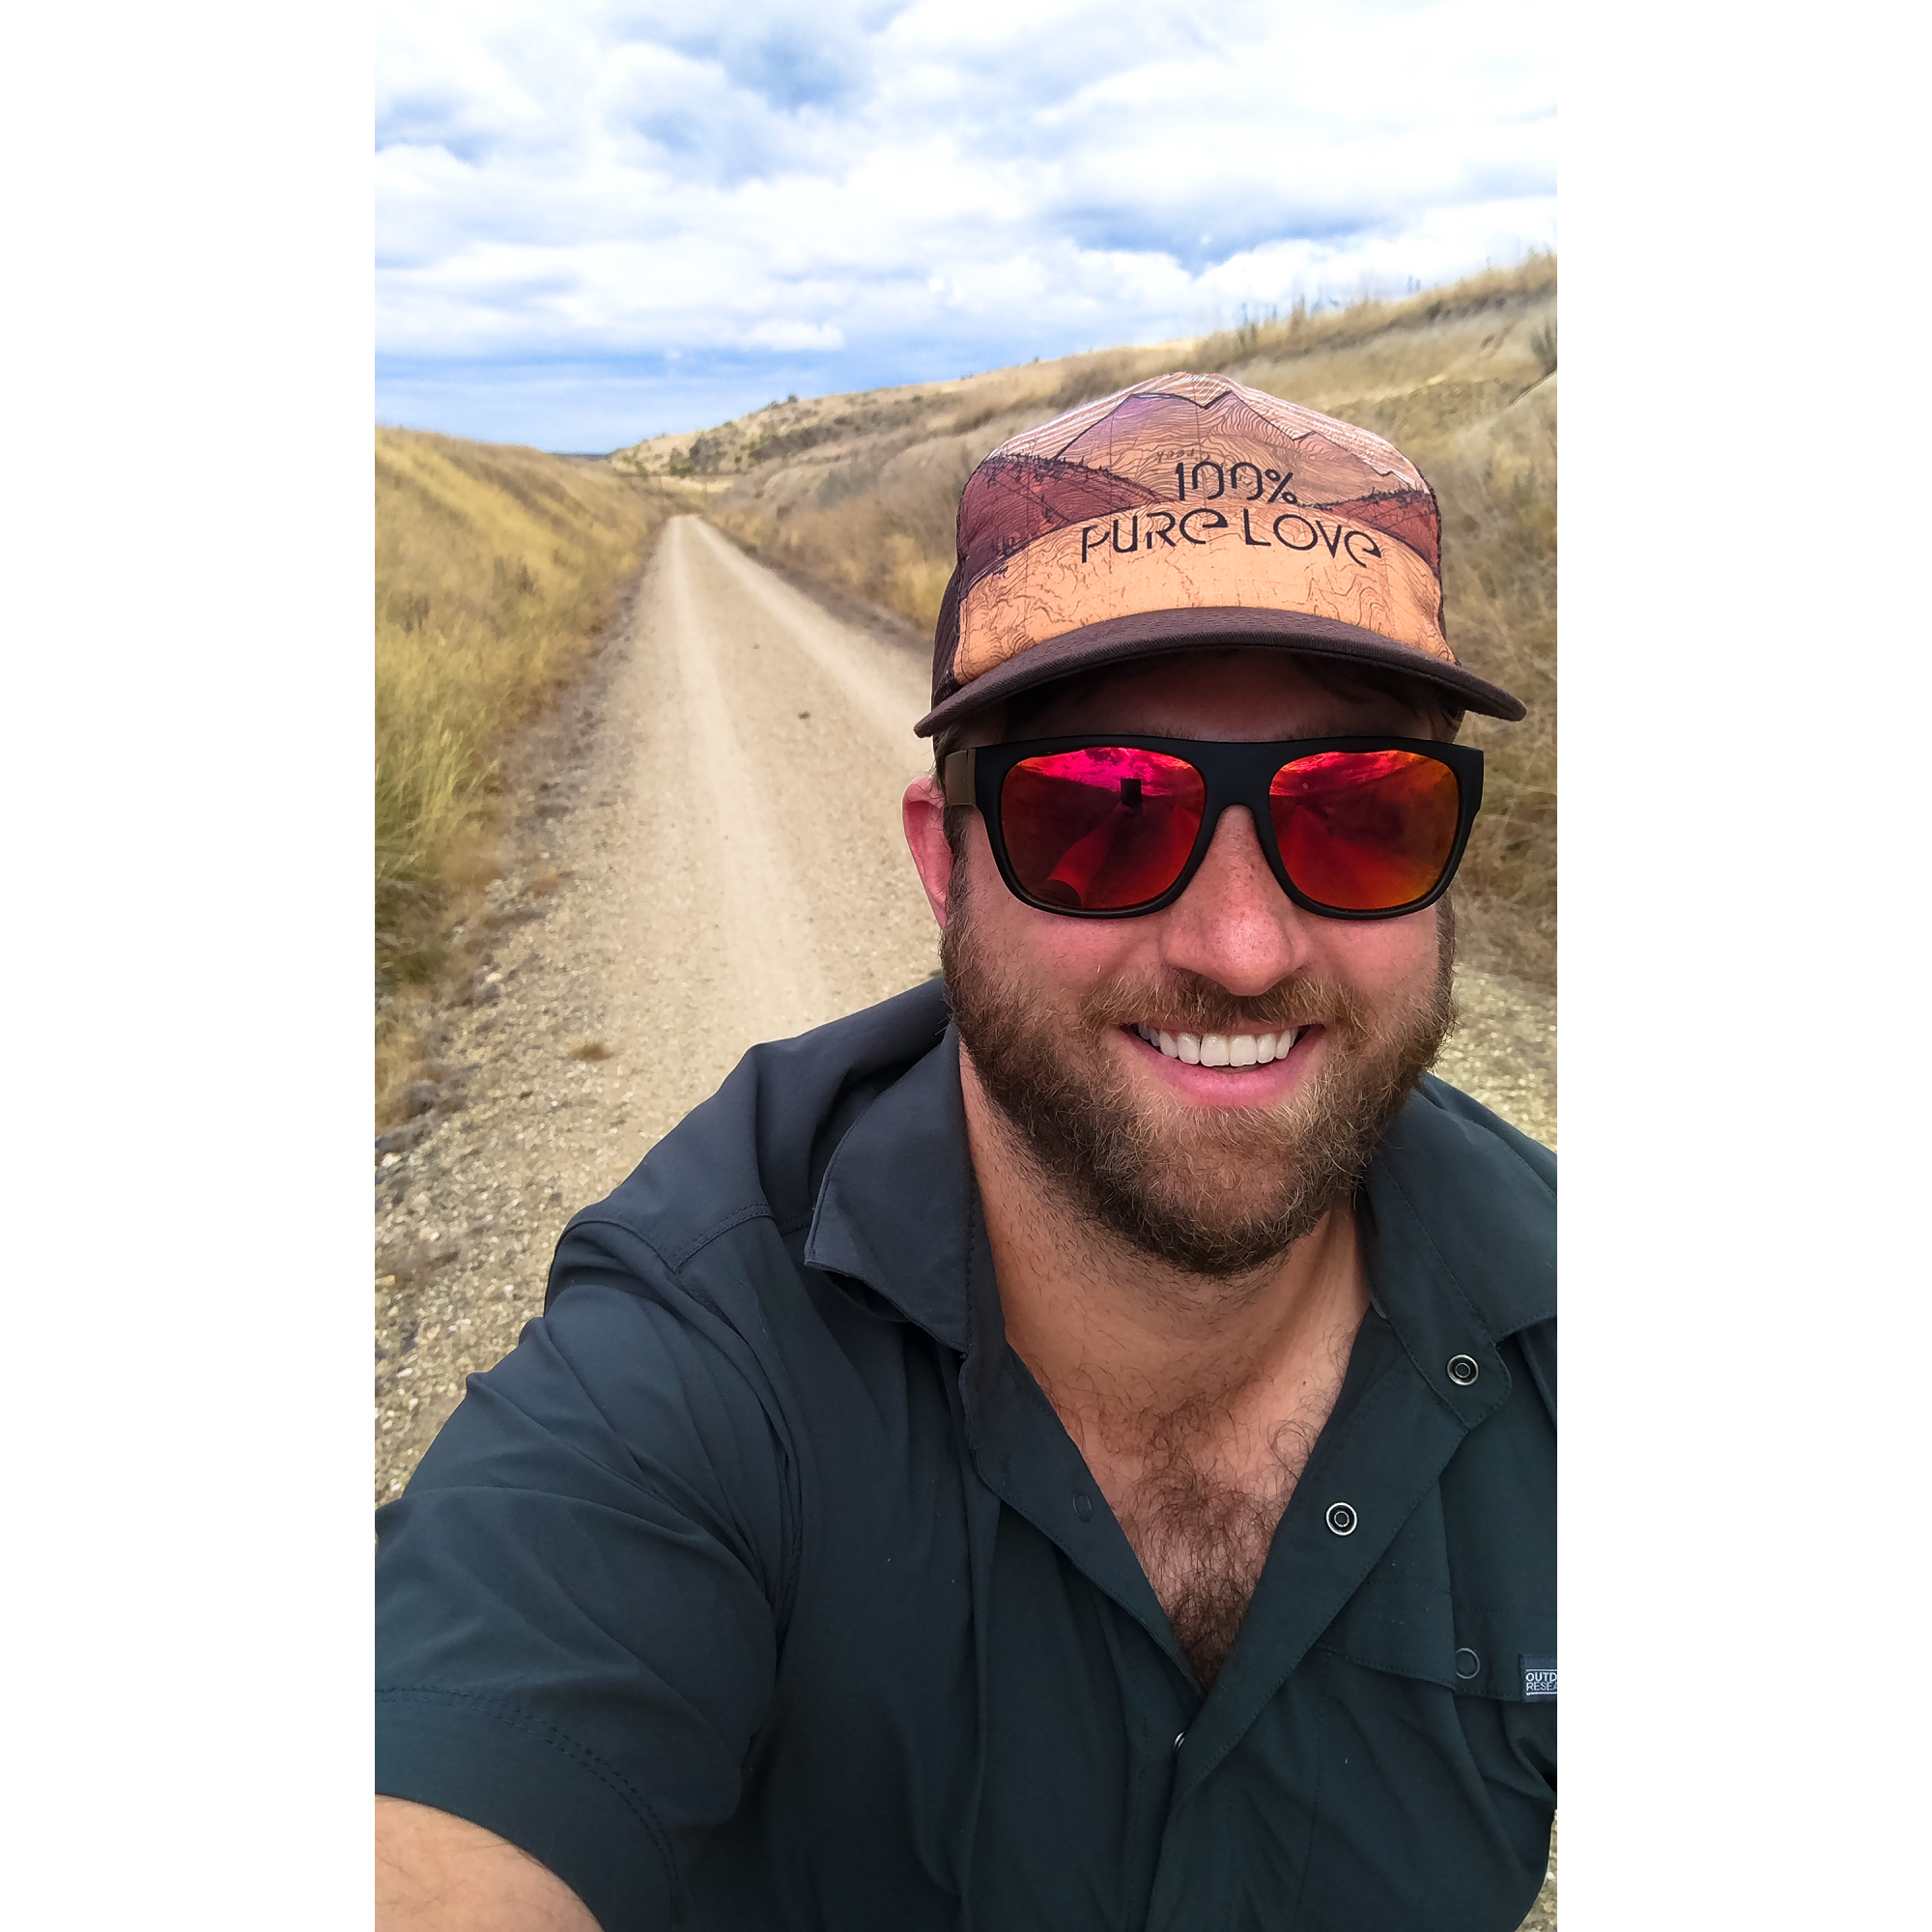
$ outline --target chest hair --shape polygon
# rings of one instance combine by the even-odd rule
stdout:
[[[1211,1688],[1233,1649],[1281,1520],[1345,1381],[1358,1321],[1342,1322],[1282,1374],[1273,1403],[1234,1385],[1215,1398],[1199,1393],[1176,1406],[1107,1416],[1090,1412],[1082,1447],[1200,1683]]]
[[[1204,1686],[1212,1686],[1226,1662],[1263,1572],[1276,1528],[1308,1460],[1335,1392],[1329,1389],[1317,1416],[1301,1413],[1277,1424],[1262,1444],[1234,1459],[1214,1443],[1204,1415],[1186,1410],[1161,1417],[1146,1434],[1131,1473],[1117,1464],[1108,1488],[1117,1490],[1116,1513],[1187,1659]]]

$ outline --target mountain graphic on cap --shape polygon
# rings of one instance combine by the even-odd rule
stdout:
[[[1440,520],[1434,493],[1415,467],[1383,438],[1222,377],[1176,373],[1150,379],[1012,437],[978,466],[963,490],[957,520],[957,560],[936,625],[931,710],[915,729],[927,736],[965,712],[1072,672],[1207,643],[1272,646],[1398,670],[1441,688],[1460,706],[1510,720],[1524,715],[1520,701],[1460,666],[1446,640],[1440,574]]]

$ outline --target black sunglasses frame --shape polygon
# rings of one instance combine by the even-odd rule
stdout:
[[[1261,742],[1183,739],[1092,733],[967,749],[951,753],[944,762],[944,794],[948,806],[969,806],[980,811],[995,861],[1007,888],[1027,906],[1065,918],[1106,920],[1147,916],[1172,904],[1183,894],[1205,859],[1223,812],[1233,804],[1248,807],[1263,851],[1279,884],[1295,906],[1321,917],[1353,921],[1390,920],[1429,908],[1449,889],[1463,858],[1483,793],[1483,755],[1478,749],[1442,741],[1376,736]],[[1022,760],[1052,753],[1104,747],[1151,751],[1184,760],[1202,775],[1206,795],[1201,830],[1178,878],[1160,896],[1128,907],[1090,909],[1051,904],[1033,896],[1022,887],[1009,855],[999,810],[1005,777]],[[1449,767],[1458,784],[1459,819],[1454,842],[1440,876],[1426,895],[1393,908],[1365,910],[1332,907],[1311,897],[1296,887],[1283,862],[1268,802],[1270,781],[1283,766],[1298,758],[1328,752],[1374,752],[1393,750],[1422,754]]]

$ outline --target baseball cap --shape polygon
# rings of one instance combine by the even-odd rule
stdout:
[[[1446,640],[1440,573],[1440,518],[1434,493],[1415,467],[1382,437],[1222,377],[1176,373],[1151,379],[1055,417],[999,445],[970,475],[957,517],[957,561],[936,623],[931,709],[914,729],[923,737],[978,707],[1078,671],[1199,645],[1259,644],[1391,669],[1438,687],[1463,708],[1512,721],[1524,715],[1521,701],[1461,666]]]

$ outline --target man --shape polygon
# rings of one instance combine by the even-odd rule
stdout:
[[[1509,1932],[1539,1889],[1554,1801],[1554,1159],[1425,1071],[1449,1026],[1450,883],[1480,797],[1480,757],[1452,741],[1463,708],[1520,717],[1522,707],[1457,664],[1443,637],[1434,496],[1384,440],[1221,379],[1171,375],[1084,407],[1003,445],[968,481],[934,664],[935,775],[906,792],[907,839],[943,934],[944,980],[795,1040],[761,1047],[558,1245],[546,1315],[469,1395],[382,1523],[379,1923],[393,1927],[1279,1927]]]

